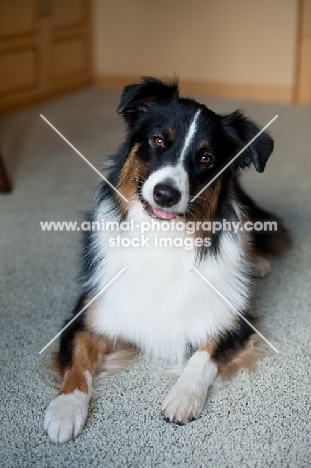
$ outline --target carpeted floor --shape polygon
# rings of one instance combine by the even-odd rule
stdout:
[[[263,329],[280,352],[260,361],[253,376],[242,372],[226,386],[210,393],[201,419],[184,427],[170,426],[160,416],[161,403],[175,379],[163,372],[164,364],[146,362],[142,357],[127,371],[107,378],[103,393],[94,399],[84,433],[73,442],[60,446],[52,444],[43,432],[43,417],[46,406],[56,393],[55,389],[45,384],[42,364],[53,347],[40,356],[39,351],[59,330],[65,316],[69,313],[78,293],[77,278],[80,232],[41,232],[39,221],[49,220],[81,220],[98,179],[97,174],[38,116],[42,112],[97,168],[101,167],[103,155],[112,153],[122,141],[123,129],[121,119],[115,114],[120,93],[90,89],[6,118],[0,124],[0,140],[14,184],[14,192],[10,195],[0,195],[0,230],[1,264],[0,275],[1,353],[0,466],[7,467],[168,467],[172,466],[207,467],[309,467],[311,463],[310,377],[311,325],[311,267],[310,229],[311,223],[311,108],[280,105],[226,101],[204,98],[204,102],[215,111],[226,112],[240,107],[263,126],[276,114],[280,115],[270,128],[275,141],[275,151],[264,174],[258,175],[254,169],[243,176],[245,186],[263,206],[275,211],[283,218],[293,234],[295,244],[293,249],[281,259],[273,260],[273,271],[270,278],[257,282],[255,312]]]

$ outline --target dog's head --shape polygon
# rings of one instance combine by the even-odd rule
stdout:
[[[123,163],[119,178],[119,188],[130,201],[139,199],[150,216],[162,219],[172,219],[179,215],[186,215],[202,207],[202,202],[207,207],[214,205],[221,188],[239,168],[245,168],[253,164],[258,172],[262,172],[273,149],[273,141],[266,131],[262,133],[202,194],[193,205],[190,200],[223,169],[228,163],[261,129],[239,111],[226,115],[219,115],[196,101],[179,97],[178,85],[176,81],[166,83],[153,78],[143,78],[141,83],[128,86],[124,89],[117,112],[123,116],[128,127],[127,146],[127,156]]]

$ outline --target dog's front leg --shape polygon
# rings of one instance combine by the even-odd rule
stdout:
[[[217,365],[211,360],[209,352],[203,348],[194,353],[190,359],[184,371],[170,391],[163,404],[162,411],[164,418],[170,422],[182,425],[190,421],[199,417],[206,401],[208,388],[217,374]]]
[[[58,396],[51,401],[46,411],[44,422],[44,430],[52,441],[56,443],[63,443],[74,438],[82,432],[87,416],[89,403],[92,392],[92,379],[93,367],[97,360],[100,353],[104,351],[99,344],[99,340],[92,337],[92,335],[86,332],[80,332],[75,335],[72,345],[72,356],[71,365],[64,369],[62,384]]]

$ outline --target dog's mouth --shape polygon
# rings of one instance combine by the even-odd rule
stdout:
[[[165,209],[158,208],[151,206],[148,202],[144,202],[143,205],[145,210],[150,217],[157,219],[167,220],[171,220],[177,217],[179,213],[178,212],[163,210]]]

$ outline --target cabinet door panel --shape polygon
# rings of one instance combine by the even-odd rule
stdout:
[[[55,79],[59,80],[60,79],[65,78],[79,74],[84,73],[86,69],[86,49],[84,40],[78,38],[76,39],[72,39],[65,42],[56,42],[52,47],[52,58],[51,62],[52,66],[51,71],[51,76]]]
[[[51,25],[53,30],[67,28],[78,27],[83,24],[85,13],[86,7],[89,0],[53,0]]]
[[[0,0],[0,111],[9,112],[14,109],[53,96],[90,84],[91,80],[91,0]]]
[[[42,65],[40,58],[41,48],[40,44],[41,30],[41,20],[39,16],[39,0],[0,0],[0,110],[9,109],[23,103],[32,102],[40,97],[42,93],[41,83]]]
[[[77,86],[89,84],[91,80],[91,27],[90,23],[91,11],[91,4],[90,0],[57,0],[53,0],[53,6],[50,21],[50,42],[48,55],[50,59],[48,74],[48,82],[50,89],[54,92],[61,89],[71,89]]]
[[[16,92],[22,91],[28,88],[35,88],[37,84],[37,54],[35,49],[28,49],[0,54],[0,67],[1,71],[0,78],[0,94]]]
[[[0,37],[35,33],[38,28],[38,5],[36,0],[0,0]]]

